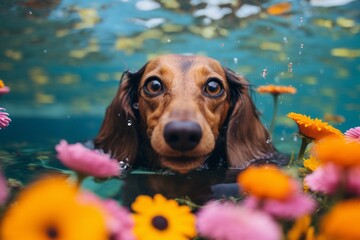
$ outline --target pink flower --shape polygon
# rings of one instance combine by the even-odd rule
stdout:
[[[347,181],[346,179],[347,190],[352,193],[354,193],[358,195],[360,195],[360,168],[358,167],[356,168],[350,168],[347,173],[346,175]]]
[[[197,228],[200,235],[207,238],[219,240],[276,240],[281,239],[281,231],[280,227],[271,217],[264,213],[228,203],[222,204],[215,202],[211,202],[204,206],[197,215]]]
[[[360,144],[360,126],[352,128],[351,128],[344,133],[345,137],[348,141],[352,141],[359,142]]]
[[[57,153],[57,158],[67,167],[71,169],[79,172],[83,174],[90,175],[96,177],[102,177],[102,178],[114,176],[118,176],[121,172],[117,159],[111,159],[109,155],[101,153],[95,150],[88,149],[79,143],[73,144],[68,144],[65,140],[61,140],[59,144],[55,146]]]
[[[334,164],[330,163],[327,164],[319,167],[313,172],[305,177],[304,181],[305,183],[312,191],[327,194],[331,194],[335,192],[339,184],[341,177],[342,172],[341,168],[340,168]]]
[[[285,201],[282,201],[270,199],[265,202],[262,210],[271,215],[278,218],[287,219],[296,219],[305,215],[310,214],[313,212],[316,206],[316,201],[308,195],[298,192]]]
[[[244,206],[250,209],[257,209],[263,211],[271,216],[283,219],[296,219],[305,215],[309,214],[313,212],[316,206],[316,201],[309,196],[299,192],[296,193],[289,198],[285,200],[265,199],[260,199],[254,196],[250,196],[246,198],[243,202]]]
[[[0,205],[4,204],[6,202],[8,195],[7,181],[6,180],[2,174],[0,170]]]
[[[128,210],[123,207],[122,207],[114,200],[111,199],[103,201],[105,208],[109,211],[107,212],[111,213],[114,219],[112,225],[113,225],[112,229],[113,237],[112,239],[117,240],[135,240],[135,238],[133,234],[133,227],[134,223]]]
[[[0,79],[0,95],[9,93],[10,92],[10,88],[6,86],[5,86],[4,82]]]
[[[115,200],[109,199],[103,200],[96,195],[91,192],[83,191],[79,197],[79,201],[86,203],[95,204],[100,207],[104,212],[105,217],[106,215],[106,221],[107,227],[111,235],[111,239],[118,240],[135,240],[133,233],[133,227],[134,223],[128,210],[118,204]]]
[[[6,112],[1,112],[6,109],[2,108],[0,108],[0,129],[2,129],[8,126],[11,121],[11,119],[7,116],[10,115]]]

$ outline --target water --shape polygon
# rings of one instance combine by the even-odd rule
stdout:
[[[309,1],[292,1],[292,11],[279,16],[268,15],[264,9],[279,1],[241,1],[252,6],[248,13],[235,1],[214,1],[208,5],[202,1],[168,1],[83,1],[66,0],[41,3],[42,1],[4,0],[0,4],[0,77],[11,89],[11,93],[0,97],[0,107],[5,107],[13,120],[8,128],[0,131],[0,159],[7,176],[25,183],[35,178],[41,173],[65,168],[56,161],[54,146],[62,139],[72,142],[81,142],[93,138],[99,129],[106,108],[116,92],[122,72],[128,69],[136,71],[151,57],[164,53],[199,54],[215,58],[225,66],[245,76],[254,87],[266,84],[291,85],[297,88],[297,95],[280,96],[278,121],[272,141],[282,152],[291,153],[297,150],[299,144],[295,135],[296,127],[285,115],[291,111],[321,118],[326,114],[342,115],[346,122],[334,125],[342,131],[360,125],[360,83],[359,79],[360,65],[360,1],[354,1],[349,4],[331,7],[318,7],[311,5]],[[171,192],[170,179],[168,186],[158,186],[161,178],[174,179],[174,187],[181,181],[186,189],[194,183],[205,181],[200,175],[184,181],[177,176],[149,175],[136,173],[123,180],[115,180],[118,188],[130,185],[134,192],[136,183],[153,182],[156,190],[145,187],[134,193],[157,191]],[[263,123],[269,127],[272,115],[272,96],[254,94],[254,100],[261,113]],[[232,181],[225,177],[226,173],[215,173],[209,183],[205,183],[207,194],[203,193],[192,197],[196,199],[203,194],[208,197],[215,193],[212,186]],[[115,189],[113,193],[104,193],[127,200]],[[190,196],[195,190],[183,190]],[[217,7],[223,10],[210,15]],[[219,7],[213,2],[224,2]]]

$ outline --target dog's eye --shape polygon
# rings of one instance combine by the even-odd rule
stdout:
[[[209,96],[212,97],[216,97],[220,96],[223,92],[223,88],[219,80],[214,78],[210,78],[207,82],[204,88],[204,92]]]
[[[162,93],[164,89],[160,79],[156,77],[152,77],[148,79],[144,86],[144,90],[147,94],[152,95],[154,96]]]

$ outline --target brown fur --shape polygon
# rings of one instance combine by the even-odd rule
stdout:
[[[259,119],[258,113],[250,96],[248,82],[230,70],[223,68],[215,59],[199,56],[163,55],[150,61],[136,73],[125,72],[116,95],[108,108],[100,131],[95,140],[95,146],[104,150],[119,160],[127,159],[131,165],[145,165],[155,167],[165,167],[183,173],[199,167],[207,160],[225,158],[228,167],[246,168],[253,160],[262,158],[274,152],[274,147],[266,142],[269,135]],[[165,142],[163,131],[166,124],[174,120],[197,122],[200,126],[203,133],[200,142],[192,151],[180,152],[173,149]],[[204,85],[208,79],[216,77],[222,84],[224,91],[222,95],[215,98],[208,97],[204,93]],[[165,91],[158,96],[150,96],[144,92],[143,87],[147,80],[155,76],[162,81]],[[132,126],[127,126],[130,121]]]

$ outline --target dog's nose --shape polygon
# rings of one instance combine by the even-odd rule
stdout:
[[[200,126],[198,123],[191,121],[173,121],[166,124],[164,130],[164,136],[165,140],[170,147],[175,150],[180,151],[189,151],[193,149],[197,146],[201,139],[202,135],[202,131]]]

